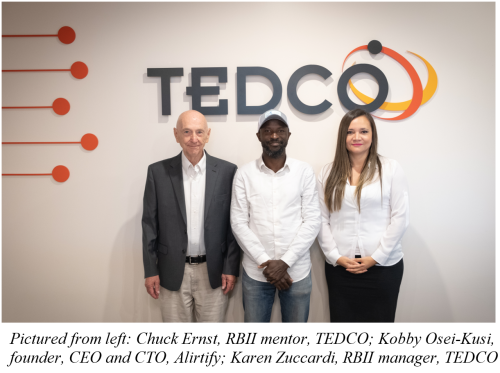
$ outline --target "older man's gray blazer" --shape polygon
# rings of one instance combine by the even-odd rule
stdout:
[[[161,286],[172,291],[176,291],[180,288],[183,278],[188,242],[185,201],[183,181],[181,153],[175,157],[149,165],[144,197],[142,222],[143,234],[143,260],[146,278],[159,275]],[[238,276],[240,263],[240,249],[232,233],[230,225],[230,209],[233,179],[237,169],[236,165],[211,156],[206,152],[206,178],[204,224],[204,234],[208,272],[210,284],[213,289],[222,286],[221,274]]]

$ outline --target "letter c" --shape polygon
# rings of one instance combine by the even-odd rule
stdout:
[[[288,98],[293,107],[299,111],[305,114],[318,114],[324,112],[333,105],[329,101],[325,100],[320,104],[315,106],[310,106],[305,104],[298,98],[297,91],[297,86],[300,79],[306,75],[311,74],[316,74],[321,76],[325,80],[333,74],[327,69],[321,66],[317,65],[306,65],[296,70],[292,75],[289,80],[287,88],[287,92]]]

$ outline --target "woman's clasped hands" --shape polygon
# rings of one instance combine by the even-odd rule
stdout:
[[[349,272],[355,274],[359,274],[367,272],[368,269],[378,263],[370,256],[359,258],[355,258],[351,259],[344,256],[342,256],[337,260],[337,264],[343,266]]]

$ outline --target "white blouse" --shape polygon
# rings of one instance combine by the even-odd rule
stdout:
[[[338,259],[342,256],[354,259],[356,247],[358,247],[362,257],[371,256],[380,266],[391,266],[399,262],[403,256],[401,240],[409,224],[409,208],[408,185],[401,166],[394,160],[380,156],[382,167],[382,194],[381,192],[378,171],[376,171],[374,178],[370,183],[364,185],[361,194],[361,212],[358,212],[357,203],[354,193],[355,188],[351,188],[348,180],[340,211],[330,213],[325,204],[324,195],[324,188],[333,163],[325,165],[318,176],[317,184],[321,210],[322,222],[318,238],[319,243],[325,255],[327,262],[335,266]]]

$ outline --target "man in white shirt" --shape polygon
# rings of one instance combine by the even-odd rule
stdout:
[[[229,218],[232,183],[237,167],[233,164],[211,156],[203,150],[211,135],[205,117],[197,111],[191,110],[180,114],[174,134],[183,151],[175,157],[158,162],[149,166],[144,198],[144,204],[142,224],[143,230],[143,258],[147,292],[155,299],[160,299],[163,322],[219,322],[224,321],[228,300],[227,293],[233,289],[239,271],[240,259],[240,250],[231,230]]]
[[[311,274],[310,248],[320,229],[321,219],[314,172],[308,164],[286,157],[286,147],[290,136],[289,125],[286,115],[277,110],[270,110],[259,118],[257,136],[263,147],[262,156],[239,169],[234,177],[231,207],[231,226],[235,237],[243,251],[243,263],[244,272],[242,276],[243,302],[245,314],[245,322],[269,322],[276,290],[278,288],[283,322],[307,322],[309,311],[310,295],[312,287]]]

